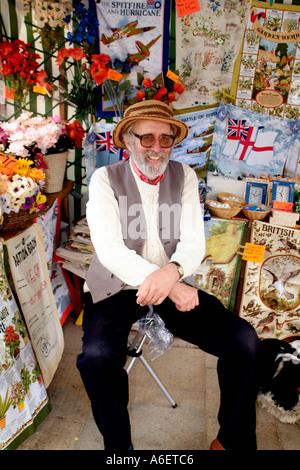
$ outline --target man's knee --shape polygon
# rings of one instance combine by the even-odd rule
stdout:
[[[98,345],[85,345],[81,354],[78,355],[77,362],[77,366],[79,370],[83,368],[87,368],[96,372],[99,373],[103,372],[113,367],[124,367],[126,360],[126,351],[121,354],[113,350],[109,347],[104,344]]]
[[[257,333],[256,332],[252,325],[245,320],[241,319],[237,332],[236,337],[236,341],[237,353],[255,360],[257,359],[260,351]]]

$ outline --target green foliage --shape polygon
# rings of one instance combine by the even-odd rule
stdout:
[[[4,400],[2,398],[0,394],[0,418],[2,418],[6,413],[11,405],[11,399],[8,392],[10,392],[9,391],[8,387],[6,393]]]

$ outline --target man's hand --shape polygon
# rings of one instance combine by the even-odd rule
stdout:
[[[173,263],[168,263],[162,268],[155,271],[145,278],[143,282],[140,286],[137,293],[137,303],[142,306],[149,305],[149,304],[158,305],[162,303],[169,294],[175,285],[179,278],[177,267]]]
[[[180,282],[177,282],[174,286],[170,292],[168,296],[174,303],[176,307],[179,311],[189,311],[199,305],[199,301],[197,289],[195,288]]]

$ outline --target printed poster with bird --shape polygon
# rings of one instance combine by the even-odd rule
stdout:
[[[104,88],[105,95],[99,110],[99,115],[106,117],[122,114],[124,93],[129,101],[132,93],[135,97],[138,82],[137,77],[140,72],[144,77],[153,80],[168,68],[169,34],[170,8],[171,2],[164,0],[143,0],[139,2],[118,2],[107,0],[96,3],[96,9],[99,25],[99,45],[100,53],[106,54],[110,57],[113,69],[123,75],[119,83],[115,82],[108,80]]]
[[[300,231],[293,228],[274,225],[264,222],[254,220],[251,231],[251,243],[265,246],[264,258],[261,264],[255,263],[250,261],[246,263],[246,268],[242,299],[240,307],[240,315],[254,326],[259,337],[266,338],[285,339],[300,335]]]

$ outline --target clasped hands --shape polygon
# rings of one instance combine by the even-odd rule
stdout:
[[[179,311],[189,311],[196,307],[199,303],[198,294],[196,289],[181,282],[179,282],[179,275],[176,266],[170,263],[159,269],[147,276],[140,286],[137,292],[137,303],[142,306],[151,304],[156,305],[160,305],[167,296],[172,300]]]

